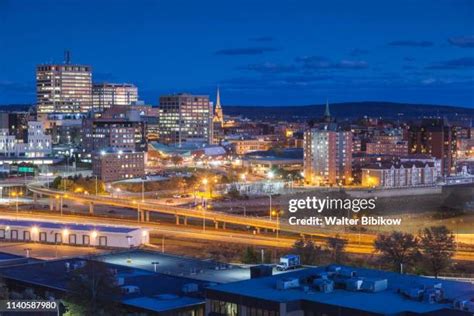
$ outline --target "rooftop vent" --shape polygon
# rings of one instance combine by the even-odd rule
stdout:
[[[380,292],[386,290],[388,286],[388,280],[386,279],[364,279],[362,283],[361,290],[367,292]]]
[[[321,292],[325,293],[329,293],[333,291],[334,289],[334,282],[331,280],[325,278],[321,278],[319,279],[315,279],[313,283],[316,289]]]
[[[127,294],[140,293],[140,288],[138,286],[132,285],[126,285],[121,287],[122,293]]]
[[[363,281],[363,279],[359,278],[349,278],[351,279],[346,280],[346,289],[350,291],[360,291],[362,287]]]
[[[456,309],[469,312],[474,312],[474,299],[472,300],[456,300],[453,305],[455,309]]]
[[[277,280],[276,287],[279,290],[284,290],[292,288],[296,288],[299,287],[299,279],[297,278],[283,278]]]

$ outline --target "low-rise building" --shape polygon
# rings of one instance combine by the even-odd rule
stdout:
[[[45,134],[45,130],[41,122],[31,121],[28,124],[28,129],[26,139],[19,139],[14,135],[10,134],[8,129],[0,129],[0,156],[5,157],[12,157],[43,158],[51,155],[52,151],[51,136]]]
[[[274,142],[270,140],[265,140],[264,138],[260,138],[258,139],[245,139],[229,140],[233,147],[233,151],[238,155],[244,155],[251,152],[260,151],[265,151],[271,149]]]
[[[122,150],[111,148],[95,152],[92,156],[92,168],[93,174],[99,177],[103,182],[109,182],[122,180],[141,177],[145,176],[145,153],[141,152],[136,152],[129,150]]]
[[[9,288],[21,292],[27,289],[36,296],[49,299],[53,299],[59,304],[70,292],[70,284],[86,265],[90,264],[103,265],[111,274],[112,281],[120,290],[119,295],[107,297],[123,309],[123,314],[132,315],[155,315],[159,316],[186,315],[204,316],[204,304],[203,289],[210,283],[190,278],[169,275],[165,273],[157,273],[124,265],[95,262],[98,260],[79,258],[66,258],[68,259],[44,261],[26,264],[19,264],[10,267],[0,268],[0,275]],[[145,264],[153,266],[152,261]],[[107,309],[108,314],[112,313]]]
[[[29,242],[53,244],[59,244],[83,246],[97,247],[128,248],[149,243],[149,238],[148,231],[140,228],[121,226],[91,225],[38,221],[0,219],[0,240],[15,242]]]
[[[313,316],[334,315],[470,315],[468,308],[473,308],[474,289],[470,283],[419,277],[412,275],[405,275],[377,270],[330,265],[290,272],[279,275],[253,278],[248,280],[213,286],[206,289],[206,315],[244,315],[249,316],[266,315],[270,316],[303,315]]]
[[[396,163],[384,162],[376,163],[362,168],[362,185],[369,187],[395,188],[402,187],[429,186],[435,185],[440,175],[439,170],[434,162],[410,161],[401,161]]]

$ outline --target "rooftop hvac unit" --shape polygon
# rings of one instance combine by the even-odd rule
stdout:
[[[292,288],[296,288],[299,287],[299,279],[297,278],[284,278],[282,279],[278,279],[276,284],[276,288],[279,290],[284,290]]]
[[[424,290],[424,289],[417,287],[411,287],[413,288],[402,289],[401,292],[403,295],[411,299],[416,300],[421,300],[423,296]]]
[[[362,285],[361,289],[362,291],[371,292],[380,292],[386,290],[388,286],[388,280],[386,279],[364,279]]]
[[[346,289],[349,291],[360,291],[363,283],[363,279],[357,278],[351,278],[347,280],[346,281]]]
[[[331,265],[329,266],[325,269],[329,272],[337,273],[338,272],[342,269],[342,267],[337,265]]]
[[[188,293],[197,292],[198,290],[198,284],[196,283],[188,283],[183,285],[182,290],[183,293]]]
[[[456,300],[458,301],[454,301],[454,308],[460,310],[470,312],[474,312],[474,301],[472,300]]]
[[[314,285],[317,290],[324,293],[328,293],[333,292],[334,288],[334,283],[332,280],[326,279],[315,279],[313,282]]]
[[[356,277],[357,274],[356,271],[344,268],[338,271],[337,274],[343,277],[353,278]]]
[[[122,286],[121,289],[124,294],[129,294],[138,293],[140,292],[140,288],[138,286],[132,285],[124,285],[126,286]]]
[[[444,294],[442,289],[438,288],[430,288],[425,290],[423,296],[423,300],[428,303],[433,304],[439,302],[444,298]]]

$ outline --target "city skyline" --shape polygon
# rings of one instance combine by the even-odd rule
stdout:
[[[470,1],[419,1],[415,3],[407,1],[377,3],[372,1],[319,3],[276,1],[220,3],[212,1],[193,3],[153,2],[142,1],[131,6],[129,1],[95,3],[92,11],[90,1],[71,1],[66,4],[53,1],[0,1],[0,40],[4,48],[0,53],[0,104],[21,103],[35,103],[35,66],[51,62],[62,63],[64,50],[72,51],[72,62],[92,66],[93,82],[131,83],[138,87],[139,98],[156,106],[161,95],[182,92],[215,96],[215,87],[220,86],[223,105],[291,105],[322,104],[327,97],[332,102],[367,101],[386,101],[474,107],[474,29],[473,20],[474,4]]]

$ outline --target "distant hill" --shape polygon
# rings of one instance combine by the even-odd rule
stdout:
[[[403,120],[416,119],[424,117],[434,116],[445,117],[451,120],[464,120],[474,118],[474,109],[470,108],[440,105],[396,103],[390,102],[347,102],[345,103],[336,103],[330,104],[331,115],[340,121],[343,120],[360,118],[365,116],[372,117],[379,117],[389,119],[399,119]],[[301,121],[315,118],[319,118],[323,116],[325,107],[324,103],[319,105],[293,106],[223,106],[224,114],[235,116],[239,115],[251,119],[284,120]],[[27,111],[33,105],[29,104],[8,104],[4,105],[0,105],[0,111]]]
[[[331,115],[340,120],[359,118],[364,116],[375,117],[380,117],[390,119],[413,119],[430,116],[435,116],[446,117],[450,119],[464,119],[474,117],[474,109],[461,107],[436,105],[418,104],[395,103],[389,102],[349,102],[347,103],[338,103],[330,104]],[[240,115],[252,119],[277,119],[305,120],[320,117],[324,114],[325,104],[319,105],[295,106],[223,106],[224,114],[233,115]]]

